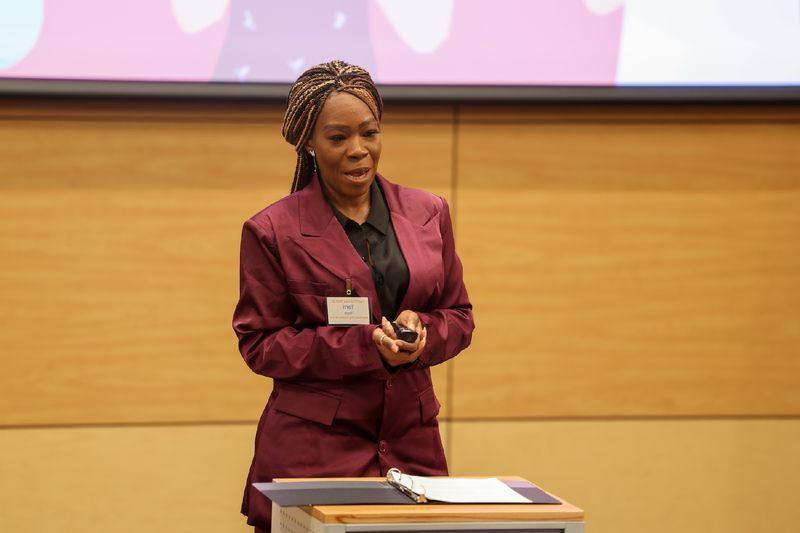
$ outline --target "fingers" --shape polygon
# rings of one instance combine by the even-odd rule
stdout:
[[[382,317],[381,322],[381,328],[386,335],[393,339],[397,339],[397,337],[393,327],[386,317]]]
[[[408,356],[408,362],[415,361],[424,350],[426,344],[427,334],[427,330],[423,328],[416,343],[408,343],[401,340],[395,341],[401,351],[399,355]]]
[[[399,340],[397,342],[401,350],[408,352],[414,352],[418,350],[422,332],[424,328],[418,315],[416,312],[409,310],[404,310],[396,318],[395,322],[402,326],[415,331],[418,336],[415,342],[411,343]],[[397,340],[397,335],[392,336]],[[392,324],[387,322],[390,328]]]
[[[398,346],[402,351],[409,352],[413,352],[417,350],[419,346],[420,340],[419,335],[416,342],[410,343],[399,339],[395,341]]]
[[[394,354],[398,354],[401,349],[399,345],[397,340],[392,339],[387,336],[382,336],[380,341],[379,347],[388,351]]]
[[[424,327],[421,332],[419,337],[418,346],[416,350],[410,354],[414,358],[411,360],[416,360],[423,352],[426,345],[427,339],[427,331]]]
[[[378,345],[377,348],[381,357],[389,366],[394,367],[413,361],[413,360],[407,352],[395,352],[385,346]],[[388,343],[389,341],[385,339],[384,344]]]
[[[407,352],[400,352],[396,354],[389,352],[384,356],[382,352],[382,356],[383,358],[390,366],[395,367],[405,364],[411,363],[416,360],[416,356]]]
[[[418,323],[416,329],[417,335],[417,339],[413,342],[407,342],[400,340],[396,341],[400,345],[400,349],[409,352],[416,352],[419,348],[419,344],[423,337],[424,332],[426,331],[422,324]]]
[[[398,341],[388,335],[382,327],[373,329],[372,339],[376,346],[381,350],[386,350],[391,353],[396,354],[401,350],[397,343]]]
[[[397,316],[396,321],[398,324],[402,325],[407,328],[415,330],[419,333],[419,331],[421,328],[421,321],[418,314],[416,312],[409,310],[404,310]]]
[[[427,330],[418,323],[416,329],[419,335],[416,343],[408,343],[398,339],[390,322],[383,316],[381,326],[374,329],[372,338],[382,358],[389,366],[394,367],[416,361],[423,352],[425,348],[427,340]],[[408,310],[408,313],[416,314]]]

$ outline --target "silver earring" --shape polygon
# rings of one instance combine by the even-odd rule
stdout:
[[[312,156],[312,161],[315,175],[318,171],[317,170],[317,167],[315,153],[313,150],[309,150],[310,155]]]
[[[315,157],[315,153],[314,150],[309,150],[310,155],[313,157]]]

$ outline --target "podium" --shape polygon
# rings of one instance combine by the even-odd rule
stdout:
[[[282,507],[272,502],[272,533],[407,532],[460,532],[464,531],[509,533],[520,532],[553,533],[584,533],[584,514],[583,510],[548,492],[548,493],[562,503],[556,504],[444,504],[390,505],[318,505],[298,507]],[[275,479],[274,482],[323,481],[317,479]],[[520,477],[499,477],[504,481],[527,481]],[[354,478],[326,478],[325,481],[354,481]],[[382,478],[358,478],[362,480],[382,481]]]

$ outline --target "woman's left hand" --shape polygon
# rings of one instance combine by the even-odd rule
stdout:
[[[399,325],[417,332],[417,338],[415,342],[411,343],[400,340],[394,340],[400,350],[414,354],[418,356],[424,346],[425,331],[418,314],[410,310],[403,310],[394,321]],[[384,332],[393,339],[398,339],[390,322],[384,316],[381,326]]]

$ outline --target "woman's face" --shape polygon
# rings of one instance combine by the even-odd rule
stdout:
[[[345,92],[335,92],[328,97],[317,119],[312,136],[307,147],[315,152],[318,169],[324,183],[332,194],[341,198],[354,198],[368,194],[370,186],[374,180],[382,147],[380,135],[380,125],[367,105],[357,97]]]

